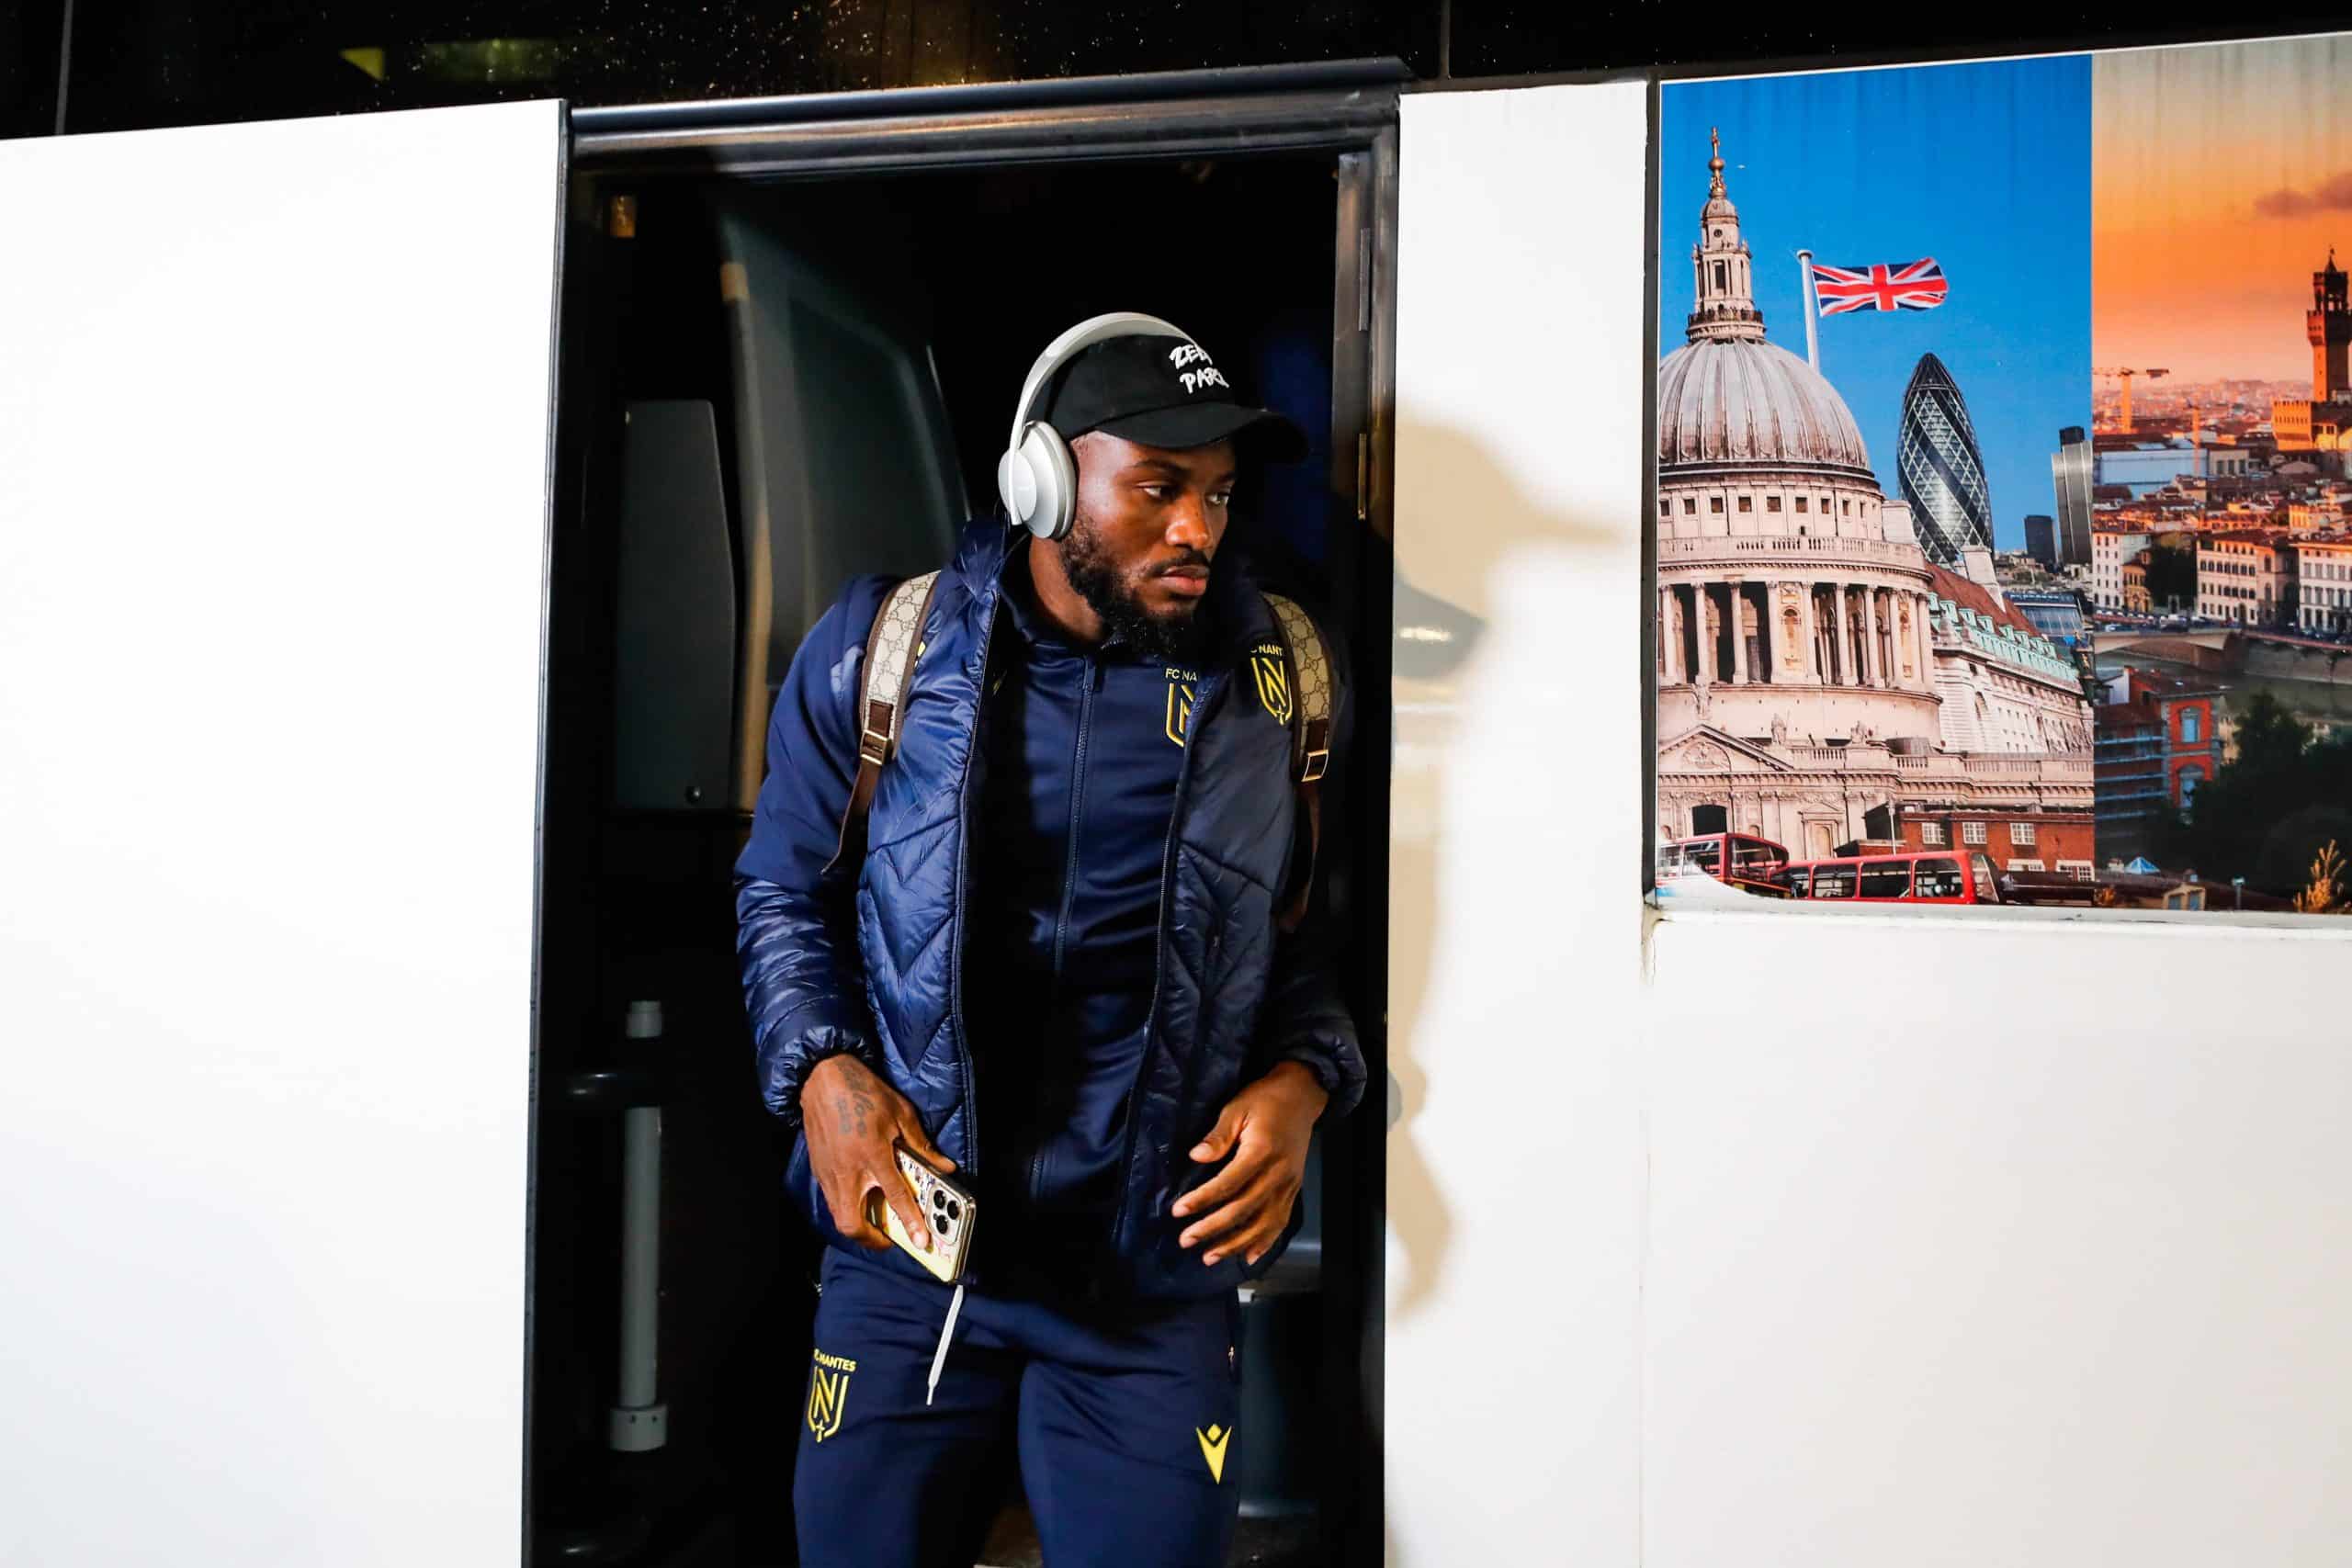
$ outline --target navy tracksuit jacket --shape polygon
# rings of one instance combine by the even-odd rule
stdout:
[[[1020,545],[986,561],[1001,575],[1001,604],[978,693],[983,784],[970,808],[962,1010],[989,1124],[986,1158],[963,1161],[979,1201],[971,1283],[931,1403],[924,1398],[949,1294],[902,1258],[828,1247],[794,1503],[805,1562],[844,1564],[966,1563],[990,1491],[989,1458],[1010,1423],[1050,1562],[1191,1564],[1220,1562],[1237,1496],[1224,1478],[1234,1433],[1238,1314],[1229,1277],[1152,1301],[1099,1289],[1131,1158],[1130,1117],[1150,1043],[1170,825],[1201,671],[1063,641],[1035,607]],[[865,637],[888,583],[855,581],[810,633],[777,700],[761,809],[738,868],[748,912],[765,886],[805,886],[829,857],[854,761]],[[1363,1070],[1349,1036],[1341,1061],[1299,1047],[1345,1110]],[[761,994],[747,953],[747,985],[758,1025]]]

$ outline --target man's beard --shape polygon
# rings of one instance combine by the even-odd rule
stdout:
[[[1144,607],[1104,550],[1099,534],[1081,514],[1063,545],[1063,569],[1069,584],[1103,622],[1107,634],[1148,659],[1184,666],[1195,665],[1206,640],[1206,631],[1197,607],[1157,616]],[[1196,551],[1179,564],[1207,565],[1207,558]]]

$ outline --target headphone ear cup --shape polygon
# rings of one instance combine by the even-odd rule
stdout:
[[[1069,446],[1050,424],[1035,421],[1025,429],[1018,446],[1007,454],[1006,468],[1017,466],[1016,483],[1025,505],[1013,506],[1008,495],[1008,504],[1015,518],[1040,539],[1056,540],[1067,535],[1074,519],[1076,476],[1074,459]],[[1023,477],[1028,481],[1024,487],[1017,484]]]
[[[999,493],[1012,526],[1026,528],[1035,514],[1038,502],[1036,477],[1020,443],[1004,450],[1000,458],[997,472]]]

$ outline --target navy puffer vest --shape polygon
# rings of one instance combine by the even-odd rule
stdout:
[[[1234,1257],[1211,1269],[1180,1247],[1169,1205],[1214,1172],[1187,1156],[1237,1089],[1284,1058],[1307,1062],[1332,1094],[1331,1114],[1344,1113],[1361,1094],[1364,1069],[1352,1029],[1326,971],[1275,929],[1276,906],[1294,849],[1295,805],[1287,731],[1247,696],[1249,651],[1279,637],[1271,615],[1248,580],[1220,566],[1209,597],[1217,646],[1204,659],[1164,855],[1156,985],[1148,1041],[1125,1121],[1128,1151],[1102,1289],[1116,1293],[1184,1297],[1216,1293],[1272,1266],[1279,1246],[1251,1269]],[[971,858],[969,838],[987,755],[978,731],[992,636],[1001,634],[999,596],[1008,536],[1000,524],[973,528],[933,595],[901,723],[900,750],[881,773],[868,815],[867,851],[855,889],[855,940],[874,1033],[870,1059],[914,1106],[940,1150],[975,1179],[988,1159],[990,1088],[966,1036],[961,996]],[[788,1026],[759,1040],[763,1075],[771,1083],[796,1082],[838,1040],[797,1038]],[[791,1163],[790,1186],[821,1235],[837,1239],[801,1142]],[[984,1226],[973,1277],[987,1278]],[[756,958],[747,919],[747,986]]]

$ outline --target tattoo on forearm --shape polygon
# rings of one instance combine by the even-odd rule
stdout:
[[[870,1116],[875,1109],[875,1101],[863,1089],[853,1090],[855,1109],[855,1132],[862,1136],[867,1134]]]
[[[833,1098],[833,1108],[835,1111],[838,1134],[845,1137],[851,1133],[852,1123],[847,1094],[837,1091]]]

